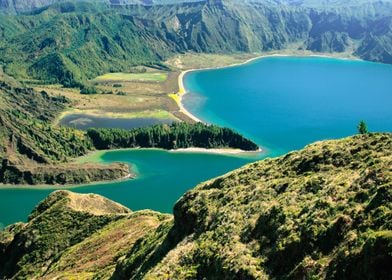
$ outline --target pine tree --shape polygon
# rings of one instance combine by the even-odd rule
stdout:
[[[367,123],[366,125],[365,121],[361,120],[363,121],[360,121],[360,122],[357,128],[358,128],[359,135],[360,134],[365,134],[369,133],[368,130]]]

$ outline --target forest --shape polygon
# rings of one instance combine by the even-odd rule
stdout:
[[[115,129],[89,129],[86,134],[91,140],[95,148],[101,150],[105,149],[128,148],[134,148],[136,147],[149,148],[176,149],[193,147],[206,148],[233,148],[248,151],[253,151],[258,150],[257,144],[228,128],[223,128],[213,125],[209,125],[201,123],[194,124],[182,123],[175,123],[171,125],[158,125],[149,127],[139,128],[131,130]]]

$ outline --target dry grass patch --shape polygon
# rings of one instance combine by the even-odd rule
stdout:
[[[156,229],[163,221],[171,219],[171,215],[164,215],[149,211],[141,211],[132,214],[126,218],[113,222],[98,232],[86,239],[82,242],[68,249],[59,260],[46,275],[44,279],[63,278],[72,274],[77,280],[79,276],[84,279],[90,279],[99,278],[107,279],[113,272],[115,268],[116,260],[125,255],[137,240]]]

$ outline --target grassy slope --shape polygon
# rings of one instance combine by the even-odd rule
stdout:
[[[13,225],[0,234],[0,261],[7,260],[6,265],[0,268],[0,276],[9,276],[15,275],[48,279],[55,277],[85,279],[107,279],[115,269],[111,279],[335,279],[388,279],[392,272],[390,267],[392,248],[392,134],[374,134],[351,137],[346,139],[315,143],[302,150],[277,158],[254,163],[221,177],[202,184],[184,195],[174,208],[174,222],[169,216],[148,212],[138,212],[131,214],[116,214],[121,207],[96,196],[91,199],[66,192],[54,193],[33,212],[28,223]],[[100,209],[107,204],[105,215],[97,216],[96,209]]]
[[[164,82],[167,78],[167,73],[123,73],[119,72],[121,73],[108,73],[95,78],[94,81],[104,82],[105,81],[118,81],[120,82],[125,81],[123,82],[130,81],[144,81],[151,82],[149,81],[156,82]]]
[[[282,279],[387,279],[391,272],[390,266],[392,249],[392,193],[392,134],[375,134],[313,144],[303,150],[275,159],[270,159],[249,165],[222,177],[203,184],[186,194],[175,206],[175,226],[159,239],[156,232],[140,242],[146,246],[131,249],[126,259],[120,262],[114,278],[181,279],[265,279],[269,278]]]
[[[118,258],[125,254],[127,246],[131,246],[139,238],[153,230],[163,221],[171,217],[148,211],[133,213],[128,209],[116,203],[97,195],[86,195],[76,194],[66,191],[57,191],[40,203],[30,216],[28,223],[6,230],[0,234],[0,258],[2,265],[0,272],[1,276],[12,275],[18,278],[26,278],[36,277],[42,279],[52,279],[56,277],[68,278],[77,275],[77,279],[92,279],[96,274],[103,277],[111,274],[114,269],[115,263]]]

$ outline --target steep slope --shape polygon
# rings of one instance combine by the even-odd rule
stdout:
[[[11,14],[21,14],[25,13],[34,12],[41,9],[51,5],[65,2],[69,2],[69,0],[0,0],[0,13]],[[88,2],[92,4],[99,3],[105,4],[109,4],[109,0],[74,0],[74,2]],[[135,0],[134,4],[141,4],[136,0]]]
[[[50,83],[61,83],[67,86],[79,86],[87,80],[105,72],[118,71],[127,71],[134,65],[154,65],[162,68],[161,62],[177,53],[192,52],[216,53],[256,52],[287,49],[293,47],[318,52],[341,52],[350,53],[367,60],[390,63],[392,52],[390,47],[392,2],[375,2],[330,6],[322,5],[314,7],[310,5],[279,5],[271,1],[246,3],[227,0],[225,1],[205,1],[166,5],[108,5],[100,3],[80,2],[67,2],[54,4],[26,15],[14,16],[0,16],[0,60],[5,66],[5,72],[19,79],[36,79]]]
[[[392,258],[392,134],[375,134],[313,144],[300,151],[275,159],[270,159],[255,163],[217,179],[203,184],[184,195],[174,208],[175,223],[173,228],[158,231],[140,241],[139,246],[131,249],[127,256],[117,267],[113,279],[162,279],[319,279],[388,279],[392,273],[390,265]]]
[[[116,203],[97,195],[90,194],[86,195],[76,194],[66,191],[56,191],[37,206],[30,216],[27,223],[8,228],[0,234],[0,261],[2,265],[0,271],[1,277],[28,278],[53,279],[60,276],[70,277],[74,274],[84,278],[93,278],[96,274],[102,277],[113,272],[116,259],[125,254],[124,247],[131,246],[139,238],[156,228],[164,221],[171,218],[168,216],[146,211],[137,213],[133,213],[128,209]]]
[[[174,45],[169,46],[163,39],[165,31],[158,28],[147,28],[143,22],[111,12],[104,13],[99,11],[93,12],[88,9],[84,11],[84,5],[66,3],[60,6],[56,6],[37,15],[21,16],[11,19],[5,16],[9,23],[4,27],[4,34],[10,34],[9,40],[0,45],[2,54],[0,60],[4,61],[6,72],[20,79],[38,79],[50,83],[62,83],[67,86],[78,86],[88,78],[92,78],[100,74],[114,70],[119,71],[127,71],[131,66],[143,64],[158,64],[162,57],[171,53],[167,49],[173,49]],[[9,29],[18,30],[12,27],[21,25],[28,28],[14,35]],[[14,44],[16,48],[9,47]]]
[[[95,181],[118,179],[129,175],[129,168],[123,164],[115,164],[110,166],[90,165],[79,166],[81,165],[66,163],[71,158],[82,155],[93,149],[90,140],[81,132],[68,128],[52,126],[52,122],[57,115],[69,105],[69,100],[60,96],[51,96],[44,92],[36,92],[31,89],[14,87],[0,81],[0,182],[8,184],[74,184]]]
[[[51,5],[60,3],[65,2],[69,2],[69,0],[0,0],[0,13],[11,14],[21,14],[26,13],[33,12]],[[195,2],[200,2],[200,0],[73,0],[73,2],[84,2],[97,3],[115,6],[130,5],[136,5],[134,4],[143,5],[166,5],[182,3]]]
[[[0,234],[0,258],[6,265],[0,268],[0,277],[38,277],[44,279],[60,278],[110,279],[389,279],[391,274],[392,245],[392,134],[386,133],[355,136],[340,140],[320,142],[310,145],[304,149],[275,159],[269,159],[249,165],[221,177],[202,184],[183,196],[174,207],[174,217],[148,212],[130,213],[122,207],[97,196],[81,196],[66,192],[56,192],[38,206],[33,212],[27,224],[14,224]],[[96,213],[97,209],[107,209],[102,213]]]

